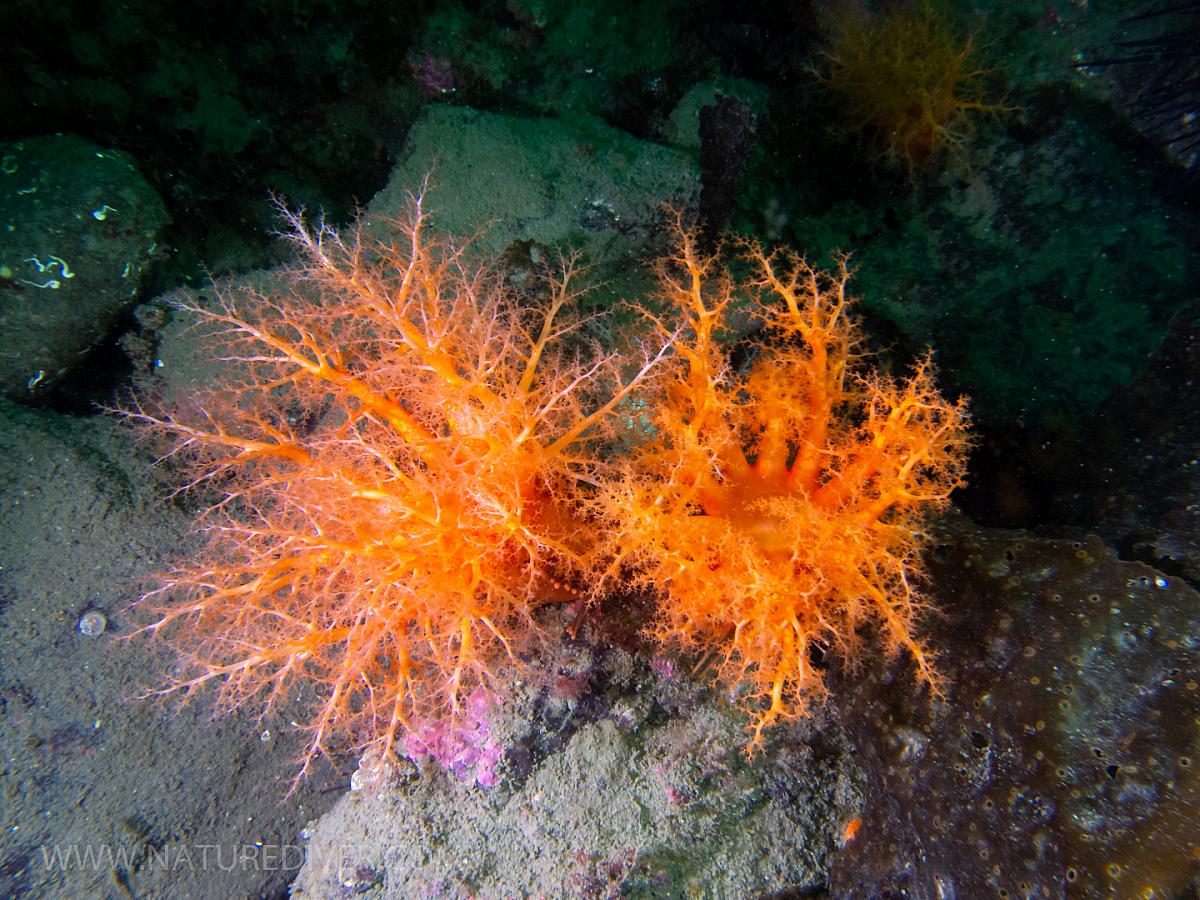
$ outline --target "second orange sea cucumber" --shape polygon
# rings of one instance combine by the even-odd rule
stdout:
[[[660,330],[671,337],[675,353],[659,374],[659,390],[647,407],[656,436],[631,453],[624,478],[602,499],[616,526],[617,556],[631,566],[642,584],[662,597],[651,634],[665,644],[696,652],[715,651],[720,676],[730,684],[750,684],[755,745],[767,724],[803,713],[825,690],[813,651],[833,651],[851,664],[860,650],[863,628],[873,627],[886,652],[910,654],[920,680],[936,689],[938,677],[932,654],[918,634],[925,603],[919,588],[925,524],[963,481],[969,440],[965,401],[950,402],[937,393],[931,358],[924,355],[909,378],[891,378],[870,367],[847,288],[850,273],[844,258],[833,275],[820,272],[789,251],[768,252],[755,243],[742,244],[743,262],[754,274],[739,283],[698,248],[695,236],[680,227],[676,252],[661,263]],[[716,339],[731,303],[748,298],[767,326],[752,363],[737,371]]]

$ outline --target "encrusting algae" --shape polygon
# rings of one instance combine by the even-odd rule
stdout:
[[[916,636],[922,524],[962,480],[967,443],[965,409],[938,396],[927,357],[908,381],[869,372],[845,289],[847,269],[825,277],[791,255],[743,246],[757,274],[745,285],[720,272],[677,217],[678,251],[660,264],[666,311],[642,308],[646,346],[623,355],[587,346],[575,308],[576,260],[566,257],[533,297],[515,290],[499,268],[468,263],[462,247],[431,235],[420,195],[391,243],[372,243],[358,230],[344,237],[284,213],[305,263],[288,273],[283,293],[219,289],[213,304],[180,303],[207,328],[223,364],[219,383],[169,407],[144,400],[123,414],[169,442],[168,456],[189,466],[188,486],[215,498],[201,515],[207,546],[137,603],[138,634],[164,638],[180,653],[179,674],[155,694],[189,694],[213,684],[225,709],[255,702],[267,713],[302,684],[318,692],[299,780],[317,755],[353,746],[395,753],[397,741],[428,720],[458,715],[477,690],[500,693],[501,671],[519,671],[542,642],[558,639],[539,622],[540,607],[576,595],[594,600],[617,584],[642,584],[661,601],[649,634],[676,648],[720,653],[722,679],[754,685],[755,744],[765,724],[802,712],[823,688],[811,656],[816,647],[854,656],[861,626],[875,624],[887,650],[911,653],[922,681],[937,683],[929,651]],[[754,297],[771,335],[747,372],[734,371],[717,340],[729,303],[743,293]],[[654,426],[636,442],[609,440],[638,411]]]

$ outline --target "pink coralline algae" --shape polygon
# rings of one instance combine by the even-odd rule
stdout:
[[[492,738],[489,717],[494,702],[483,689],[478,689],[469,696],[464,716],[457,719],[447,717],[425,721],[413,729],[404,739],[406,755],[416,763],[429,759],[464,782],[473,781],[481,787],[492,788],[500,781],[496,768],[504,753],[503,746]]]

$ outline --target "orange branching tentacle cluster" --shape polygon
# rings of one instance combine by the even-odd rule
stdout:
[[[925,521],[963,480],[968,443],[966,406],[944,400],[934,386],[931,360],[924,356],[909,379],[898,380],[868,371],[846,289],[849,272],[844,258],[833,275],[819,273],[790,252],[767,253],[755,243],[743,244],[744,261],[757,274],[740,286],[681,228],[678,251],[661,265],[663,304],[674,312],[654,319],[665,335],[675,335],[673,361],[665,367],[652,419],[656,436],[633,453],[624,479],[603,497],[606,513],[617,519],[618,554],[662,600],[653,632],[659,640],[698,652],[720,647],[720,674],[726,682],[753,686],[754,742],[768,723],[801,713],[825,691],[820,671],[813,668],[813,649],[832,650],[853,661],[863,626],[875,625],[887,652],[908,651],[922,681],[937,689],[932,655],[916,635],[924,604],[917,587]],[[745,372],[732,369],[715,336],[739,291],[749,292],[770,334]]]
[[[660,612],[648,631],[662,642],[700,653],[718,652],[724,680],[752,685],[756,744],[766,724],[801,713],[824,689],[813,650],[831,650],[853,660],[863,626],[874,625],[888,651],[910,653],[922,681],[937,686],[933,659],[916,632],[924,601],[916,587],[924,522],[963,480],[967,412],[938,395],[927,356],[904,381],[869,372],[847,292],[847,265],[826,276],[790,253],[741,245],[751,277],[738,284],[677,220],[678,250],[660,263],[662,302],[643,316],[652,339],[631,357],[587,347],[573,306],[576,261],[567,257],[534,298],[517,293],[497,269],[467,262],[462,248],[429,234],[421,197],[415,197],[398,242],[367,243],[360,229],[345,237],[285,212],[305,264],[282,276],[283,290],[217,289],[215,301],[180,304],[210,330],[222,359],[219,383],[178,403],[133,407],[124,414],[170,441],[169,454],[191,465],[190,487],[215,498],[203,515],[208,544],[138,603],[142,634],[164,636],[182,655],[177,678],[158,693],[187,695],[211,684],[227,709],[257,700],[266,712],[302,685],[317,693],[304,765],[333,748],[375,743],[388,755],[398,739],[431,717],[458,714],[465,701],[545,641],[537,611],[564,581],[593,598],[620,578],[641,582],[660,599]],[[768,333],[746,370],[733,369],[719,341],[731,303],[753,302]],[[650,421],[633,439],[597,446],[633,415]]]
[[[346,238],[285,212],[306,265],[287,275],[283,294],[219,290],[217,305],[181,304],[211,330],[227,368],[222,384],[163,410],[134,407],[124,414],[172,440],[171,454],[187,456],[195,474],[190,486],[219,492],[204,517],[209,542],[200,561],[182,566],[139,603],[144,632],[163,636],[183,654],[180,675],[160,693],[187,692],[216,684],[226,708],[258,698],[268,710],[297,685],[315,685],[321,693],[303,766],[337,742],[380,742],[385,754],[417,719],[456,712],[466,697],[539,636],[533,613],[555,582],[581,576],[591,540],[571,506],[578,481],[598,481],[603,463],[582,448],[655,362],[651,353],[641,371],[621,374],[627,360],[563,344],[582,324],[571,307],[578,273],[575,258],[565,258],[538,298],[519,297],[498,272],[465,263],[462,249],[428,235],[420,196],[398,242],[367,245],[358,231]]]
[[[871,13],[860,3],[833,3],[821,11],[826,40],[817,71],[818,78],[841,100],[845,132],[866,138],[876,158],[901,165],[909,175],[943,151],[959,146],[970,132],[972,116],[1011,111],[1001,103],[989,99],[990,84],[999,73],[979,64],[974,35],[959,37],[952,28],[942,4],[927,1],[888,5],[880,11]]]

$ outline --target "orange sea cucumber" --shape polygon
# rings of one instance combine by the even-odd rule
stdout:
[[[974,35],[958,38],[941,7],[929,1],[893,4],[871,13],[857,3],[835,3],[825,9],[822,17],[826,40],[817,69],[818,78],[841,100],[844,132],[864,137],[876,159],[900,164],[909,175],[941,152],[960,145],[971,129],[971,115],[1005,113],[1007,107],[988,99],[989,84],[999,72],[979,64]]]
[[[936,391],[930,357],[923,356],[908,379],[895,379],[870,370],[846,289],[849,272],[844,258],[834,274],[822,274],[788,251],[767,252],[755,243],[743,243],[743,261],[754,273],[740,284],[699,249],[694,235],[679,227],[678,251],[660,265],[663,304],[669,311],[655,319],[674,347],[673,361],[661,370],[661,389],[647,410],[656,436],[632,452],[624,477],[603,495],[604,514],[617,518],[616,554],[662,602],[651,632],[659,641],[699,653],[716,648],[720,676],[729,683],[751,684],[755,745],[765,724],[802,713],[825,689],[812,655],[819,647],[853,662],[864,626],[874,626],[886,651],[910,654],[920,680],[937,688],[937,668],[916,630],[925,603],[917,587],[925,522],[963,481],[968,440],[966,402],[949,403]],[[750,297],[769,334],[744,372],[733,369],[717,339],[729,307],[739,297]]]
[[[215,304],[182,303],[183,310],[208,325],[223,365],[219,383],[168,409],[136,404],[124,413],[169,440],[169,454],[191,466],[191,486],[216,495],[202,516],[208,543],[199,560],[184,563],[136,605],[142,633],[165,637],[182,657],[178,676],[158,693],[189,693],[213,684],[226,709],[257,700],[269,711],[298,683],[318,687],[320,699],[306,726],[310,734],[300,774],[329,747],[375,744],[388,754],[399,736],[424,717],[452,714],[507,661],[542,638],[533,614],[559,581],[581,576],[592,539],[575,509],[576,482],[601,480],[604,463],[585,444],[654,364],[653,353],[628,369],[628,361],[596,351],[577,338],[581,320],[573,307],[578,266],[569,256],[533,296],[518,293],[497,270],[466,262],[461,247],[429,235],[422,197],[416,197],[395,242],[369,244],[358,229],[344,238],[327,227],[308,228],[299,214],[285,214],[305,264],[285,275],[286,289],[272,293],[218,287]]]

